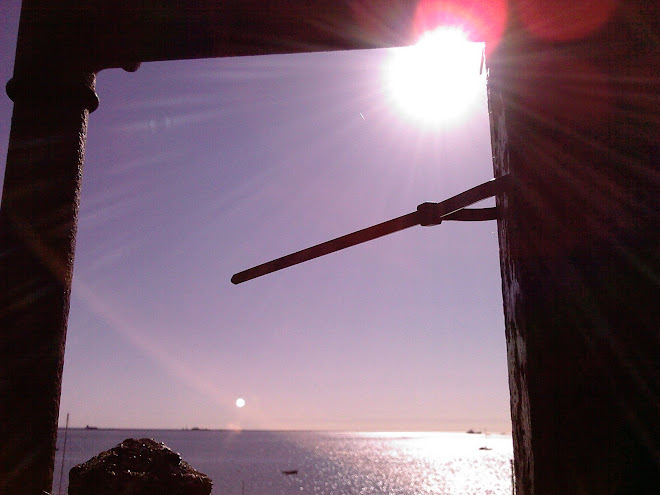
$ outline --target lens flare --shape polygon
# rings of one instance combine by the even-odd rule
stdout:
[[[507,18],[507,4],[505,0],[421,0],[416,9],[413,21],[413,32],[417,40],[429,32],[445,27],[457,29],[463,32],[469,41],[485,42],[487,51],[492,51],[498,43],[504,31]]]
[[[516,1],[518,14],[523,24],[531,34],[540,39],[552,41],[566,41],[584,38],[592,34],[605,25],[612,16],[617,8],[618,0],[592,0],[587,2],[571,0],[554,0],[550,2],[543,0]]]
[[[430,125],[457,123],[463,117],[468,115],[477,102],[479,93],[483,88],[483,81],[479,74],[480,61],[483,44],[467,42],[464,31],[454,28],[442,28],[426,33],[415,46],[392,50],[390,59],[385,67],[385,81],[387,94],[394,105],[398,107],[404,115],[422,124]]]

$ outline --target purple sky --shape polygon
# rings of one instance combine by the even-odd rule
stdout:
[[[143,64],[137,72],[103,71],[96,80],[101,106],[90,118],[61,407],[61,423],[68,411],[72,425],[110,427],[234,427],[268,429],[460,430],[471,428],[510,431],[504,331],[495,223],[447,223],[431,228],[417,227],[234,287],[229,280],[233,272],[414,210],[421,201],[439,201],[492,177],[484,76],[479,103],[460,124],[428,128],[404,117],[385,95],[382,66],[392,53],[383,50]],[[10,0],[0,5],[0,68],[3,81],[10,79],[20,2]],[[11,105],[4,91],[0,100],[0,156],[4,171]],[[475,50],[474,75],[479,78],[479,56]],[[239,396],[247,402],[241,410],[234,405]]]

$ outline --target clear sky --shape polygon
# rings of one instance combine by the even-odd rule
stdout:
[[[100,72],[96,85],[102,104],[90,117],[63,386],[60,423],[69,412],[73,426],[118,427],[409,430],[511,430],[496,227],[494,222],[472,223],[447,222],[434,228],[417,227],[236,286],[229,282],[233,272],[414,210],[421,201],[439,201],[493,177],[484,76],[479,75],[480,49],[477,45],[466,57],[472,76],[461,84],[478,84],[476,102],[459,118],[429,124],[409,116],[388,94],[387,67],[396,52],[385,50],[241,58],[144,64],[135,74],[114,70]],[[4,82],[10,78],[20,2],[9,0],[0,5],[0,70]],[[12,104],[4,92],[0,98],[0,146],[4,170]],[[245,399],[245,407],[236,407],[238,397]]]

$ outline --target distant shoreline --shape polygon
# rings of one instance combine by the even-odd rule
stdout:
[[[447,430],[358,430],[326,429],[239,429],[217,428],[205,428],[201,427],[181,428],[139,427],[123,427],[79,426],[73,427],[69,426],[67,430],[80,431],[142,431],[193,432],[231,432],[280,433],[328,433],[373,434],[384,434],[382,435],[397,434],[423,435],[426,434],[446,434],[446,433],[471,435],[476,434],[483,434],[483,431]],[[504,432],[488,433],[489,436],[511,436],[512,432]],[[65,430],[65,426],[58,426],[58,430]]]

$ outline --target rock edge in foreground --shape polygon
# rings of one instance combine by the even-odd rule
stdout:
[[[86,462],[73,467],[69,474],[68,495],[210,495],[213,481],[206,475],[199,472],[182,459],[180,455],[161,443],[149,438],[136,439],[129,438],[113,448],[99,454]]]

